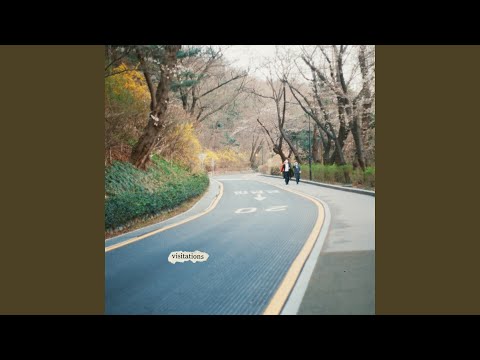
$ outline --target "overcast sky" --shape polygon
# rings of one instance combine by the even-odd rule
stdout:
[[[254,68],[260,66],[262,62],[269,58],[274,56],[275,52],[275,45],[232,45],[225,53],[225,57],[234,64],[231,64],[238,67],[245,68],[250,67],[253,73],[258,76],[263,77],[259,72],[253,72]]]
[[[233,66],[246,69],[246,68],[250,67],[249,74],[265,80],[265,69],[263,72],[256,69],[262,65],[268,58],[273,58],[275,55],[276,45],[231,45],[224,53],[225,58],[232,63]],[[354,54],[346,57],[344,64],[344,72],[347,80],[351,78],[354,62],[358,61]],[[355,91],[359,91],[361,84],[361,78],[357,68],[356,75],[350,85]],[[282,48],[288,48],[297,53],[302,45],[282,45]],[[297,74],[297,80],[303,81],[303,77]],[[295,76],[296,70],[292,69],[291,75]],[[304,68],[305,74],[309,74],[308,69]]]

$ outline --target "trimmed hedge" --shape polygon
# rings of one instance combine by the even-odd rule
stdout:
[[[312,181],[336,184],[343,184],[350,183],[355,186],[368,189],[375,189],[375,167],[367,167],[364,172],[360,168],[354,169],[350,164],[341,166],[333,165],[324,165],[316,163],[312,163]],[[263,173],[282,176],[279,167],[281,165],[270,167],[262,165],[263,166],[259,166],[258,170]],[[302,171],[301,178],[304,179],[309,179],[309,163],[301,164]],[[347,183],[346,172],[351,180]]]
[[[354,170],[352,165],[342,165],[344,166],[330,165],[312,164],[312,178],[314,181],[337,184],[346,184],[348,180],[344,177],[347,172],[353,185],[360,186],[364,188],[375,188],[375,167],[367,167],[364,172],[359,168]],[[306,165],[302,165],[302,172],[303,178],[308,178],[309,166],[307,163]]]
[[[209,182],[208,175],[204,173],[198,174],[191,174],[186,170],[160,159],[156,159],[147,171],[138,170],[129,163],[116,162],[106,170],[105,183],[107,198],[105,202],[105,230],[112,230],[124,225],[133,220],[144,218],[157,214],[161,211],[174,208],[183,202],[204,192],[208,186]]]

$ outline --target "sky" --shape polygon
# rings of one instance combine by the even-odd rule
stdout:
[[[275,52],[275,45],[233,45],[226,51],[224,56],[234,64],[231,65],[238,67],[246,69],[250,66],[253,73],[254,74],[260,77],[264,76],[259,72],[254,70],[254,68],[259,66],[264,60],[274,56]]]
[[[275,54],[276,45],[231,45],[224,53],[225,58],[232,63],[233,66],[245,69],[250,66],[250,74],[262,79],[266,79],[265,74],[255,68],[259,67],[267,58],[273,58]],[[349,79],[353,68],[352,58],[347,59],[344,64],[344,72],[347,80]],[[361,78],[357,75],[353,82],[349,85],[358,91],[360,84],[359,82]],[[299,49],[300,45],[282,45],[282,47],[293,49],[296,51]],[[302,76],[297,76],[298,80],[303,81]],[[304,69],[306,74],[309,74],[308,69]],[[300,64],[304,64],[301,61]]]

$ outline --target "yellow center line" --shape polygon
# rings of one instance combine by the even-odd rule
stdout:
[[[206,214],[214,209],[217,205],[219,201],[223,194],[223,184],[217,180],[211,179],[216,182],[220,185],[220,191],[219,193],[209,206],[209,207],[200,213],[178,222],[164,227],[148,233],[141,236],[135,237],[107,247],[105,247],[105,253],[113,250],[127,245],[141,240],[156,234],[188,222],[198,218]]]
[[[319,235],[325,219],[325,211],[322,204],[318,200],[311,196],[260,180],[254,180],[256,181],[271,185],[298,195],[310,200],[317,205],[319,214],[313,229],[306,241],[302,249],[295,259],[276,292],[273,296],[263,313],[263,315],[277,315],[281,312],[301,272],[303,267],[309,256],[314,246]]]

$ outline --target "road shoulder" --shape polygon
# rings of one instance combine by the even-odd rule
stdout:
[[[375,260],[374,237],[374,198],[361,193],[349,195],[343,191],[338,191],[339,196],[332,196],[331,193],[341,189],[322,189],[316,185],[303,182],[304,186],[294,186],[295,191],[307,194],[322,202],[326,212],[326,223],[317,240],[316,245],[308,259],[282,311],[283,316],[297,314],[310,315],[375,314]],[[373,203],[371,219],[363,224],[347,225],[353,218],[359,216],[346,211],[353,196],[367,203]],[[273,182],[275,177],[270,177],[258,176],[262,181]],[[364,236],[374,245],[365,246]],[[340,198],[335,202],[334,197]],[[329,210],[333,206],[333,211]]]

